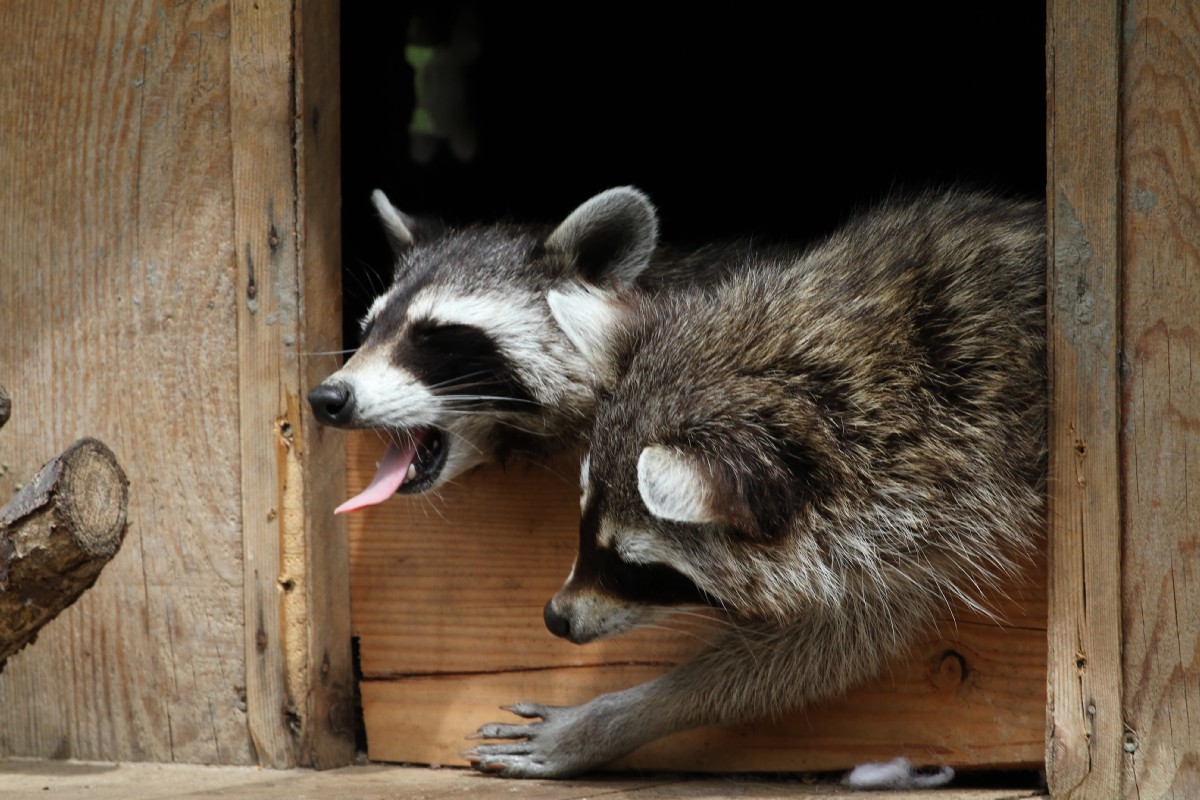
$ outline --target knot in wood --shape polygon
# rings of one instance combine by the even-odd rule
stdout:
[[[942,691],[951,691],[961,686],[967,675],[968,670],[965,658],[955,650],[948,650],[941,654],[932,676],[935,687]]]

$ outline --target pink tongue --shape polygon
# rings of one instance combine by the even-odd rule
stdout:
[[[383,460],[379,464],[377,472],[370,484],[365,490],[343,503],[334,510],[335,514],[351,512],[383,502],[393,495],[404,483],[408,469],[416,456],[417,442],[415,436],[402,449],[392,442],[388,444]]]

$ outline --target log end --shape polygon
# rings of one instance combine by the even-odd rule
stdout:
[[[74,443],[61,457],[62,470],[55,492],[59,504],[57,513],[73,522],[75,539],[82,550],[96,557],[110,557],[120,548],[127,528],[128,480],[111,450],[97,439],[85,438]]]

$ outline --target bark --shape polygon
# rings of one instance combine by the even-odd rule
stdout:
[[[128,480],[111,451],[96,439],[81,439],[43,467],[40,473],[22,488],[0,511],[0,669],[9,657],[35,639],[38,631],[73,602],[95,582],[105,564],[118,552],[127,528]]]

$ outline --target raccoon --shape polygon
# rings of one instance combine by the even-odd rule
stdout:
[[[604,191],[579,206],[556,228],[502,224],[451,229],[413,218],[399,211],[380,190],[371,196],[396,260],[393,286],[375,300],[362,322],[363,344],[344,366],[313,389],[308,397],[315,419],[330,426],[381,430],[392,440],[369,488],[336,509],[341,513],[381,502],[396,492],[417,493],[433,490],[480,463],[505,460],[511,453],[550,454],[577,441],[590,423],[595,400],[588,365],[551,317],[546,292],[565,283],[637,289],[651,293],[718,274],[728,260],[728,249],[714,246],[687,252],[658,247],[658,217],[646,195],[631,186]]]
[[[522,702],[508,709],[532,722],[485,724],[473,738],[512,740],[477,745],[467,756],[477,768],[513,777],[566,777],[610,761],[653,739],[685,729],[770,715],[833,696],[874,675],[934,624],[937,612],[961,604],[987,611],[986,588],[1026,564],[1041,538],[1045,475],[1044,206],[959,189],[887,202],[784,264],[750,257],[714,286],[653,298],[588,286],[550,293],[554,316],[591,365],[601,397],[581,474],[581,523],[577,556],[568,579],[544,609],[545,623],[553,634],[581,644],[650,623],[683,606],[708,606],[725,619],[719,643],[651,682],[567,708]]]

